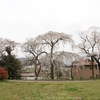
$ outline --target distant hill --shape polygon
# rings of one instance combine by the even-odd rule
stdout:
[[[17,58],[21,61],[25,61],[27,59],[25,58]]]

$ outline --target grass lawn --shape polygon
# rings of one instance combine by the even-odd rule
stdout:
[[[8,81],[0,82],[0,100],[100,100],[100,80],[91,80],[89,81],[79,81],[81,82],[75,81],[69,82],[61,81],[63,82],[59,81],[58,82],[56,81],[52,82],[51,80],[51,82],[47,81],[41,82],[42,81],[37,82],[39,81],[33,82],[10,82]]]

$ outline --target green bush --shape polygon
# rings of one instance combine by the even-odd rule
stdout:
[[[81,75],[80,78],[80,80],[83,80],[84,79]]]

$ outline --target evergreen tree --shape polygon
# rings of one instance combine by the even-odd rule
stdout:
[[[18,60],[20,59],[18,59],[13,55],[10,56],[10,59],[8,55],[2,55],[0,61],[0,65],[3,67],[7,68],[8,72],[8,79],[20,79],[21,67],[21,62]]]

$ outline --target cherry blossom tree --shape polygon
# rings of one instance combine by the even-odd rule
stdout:
[[[40,44],[39,47],[40,48],[44,49],[50,52],[47,53],[50,53],[50,59],[49,63],[50,61],[51,75],[51,79],[54,79],[54,71],[53,56],[55,51],[58,51],[59,47],[64,44],[67,45],[67,43],[71,43],[69,44],[73,46],[74,44],[74,40],[70,37],[72,36],[64,33],[62,33],[50,31],[46,33],[38,36],[35,38],[35,41]]]
[[[59,80],[61,72],[63,75],[63,71],[67,73],[71,73],[71,67],[73,66],[71,66],[73,62],[77,61],[81,58],[80,57],[77,53],[68,52],[64,51],[60,51],[53,53],[53,61],[54,71],[54,75],[56,75]],[[44,56],[39,60],[41,61],[43,66],[45,66],[47,70],[46,71],[48,72],[47,77],[51,74],[50,69],[50,54]],[[67,69],[69,70],[64,70]],[[71,77],[70,74],[69,76]],[[77,67],[79,67],[78,65]]]

